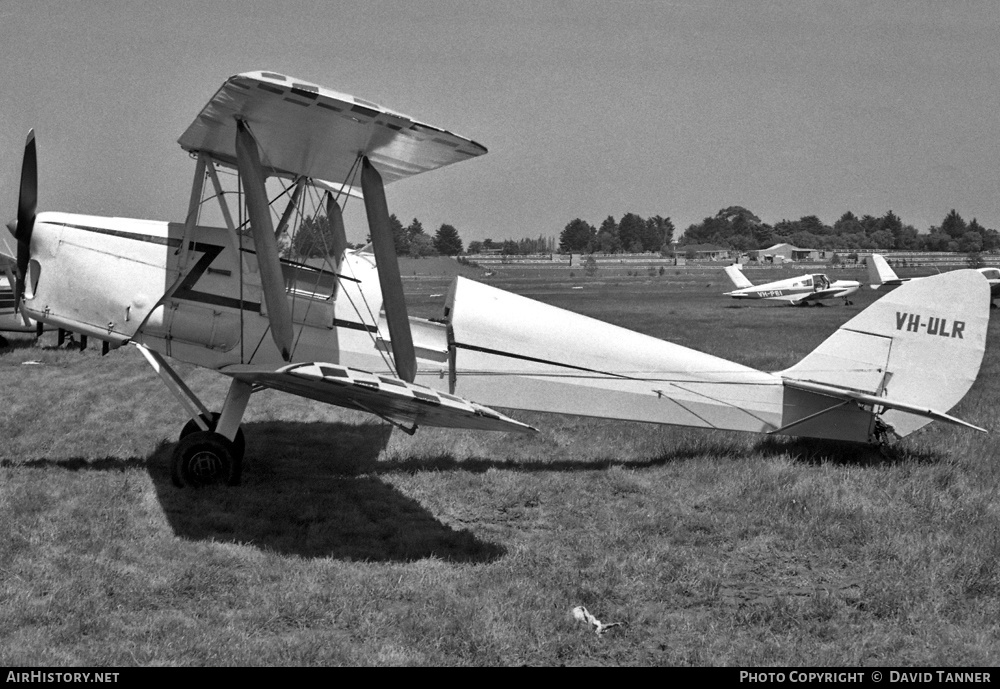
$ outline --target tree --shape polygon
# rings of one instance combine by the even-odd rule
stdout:
[[[570,222],[560,234],[560,251],[564,253],[584,252],[589,251],[596,234],[595,228],[586,222],[578,218]]]
[[[650,252],[661,252],[668,248],[673,235],[674,228],[672,223],[669,218],[664,218],[661,216],[657,215],[647,219],[645,225],[645,230],[642,237],[643,243],[643,250]]]
[[[980,233],[972,231],[968,231],[959,238],[959,251],[967,253],[974,253],[978,254],[982,249],[983,243]]]
[[[943,221],[940,229],[950,237],[957,240],[965,234],[968,228],[965,222],[955,209],[952,209]]]
[[[395,251],[397,256],[402,255],[407,255],[409,252],[409,238],[408,234],[395,214],[391,214],[389,219],[391,232],[393,237]]]
[[[421,232],[414,234],[410,242],[408,255],[413,258],[418,258],[437,255],[437,252],[434,246],[432,238],[425,233]]]
[[[645,234],[646,224],[644,220],[638,215],[631,213],[626,213],[623,217],[618,226],[618,233],[622,248],[626,251],[636,253],[644,251],[643,236]]]
[[[290,255],[297,258],[320,257],[329,255],[336,245],[331,227],[327,217],[324,215],[317,217],[310,216],[303,219],[286,251]]]
[[[448,224],[442,224],[436,232],[433,242],[435,248],[441,255],[452,256],[462,253],[463,249],[463,244],[457,230],[452,226]]]

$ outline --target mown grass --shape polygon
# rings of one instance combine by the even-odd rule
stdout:
[[[935,423],[884,453],[854,446],[547,415],[515,414],[542,430],[532,436],[422,429],[412,438],[362,415],[271,392],[255,394],[245,419],[248,449],[243,485],[236,489],[178,490],[169,481],[169,457],[183,418],[178,406],[138,355],[127,348],[108,355],[55,349],[47,334],[40,347],[16,346],[0,354],[5,410],[0,425],[0,665],[837,665],[994,665],[999,661],[1000,529],[997,494],[1000,477],[993,438]],[[803,309],[756,305],[738,308],[721,297],[718,275],[576,280],[563,284],[518,279],[502,286],[764,369],[790,365],[873,298],[865,289],[853,305]],[[994,324],[980,379],[955,414],[995,431],[1000,361]],[[442,285],[424,280],[406,283],[415,312],[436,316]],[[214,404],[221,402],[227,381],[208,372],[180,366],[193,388]],[[625,623],[598,638],[569,613],[582,604],[603,621]]]

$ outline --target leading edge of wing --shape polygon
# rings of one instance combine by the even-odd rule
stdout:
[[[363,99],[270,71],[259,71],[233,75],[221,86],[177,141],[188,152],[205,152],[223,164],[235,165],[236,119],[244,120],[261,147],[263,163],[274,174],[326,180],[336,183],[347,181],[360,156],[367,156],[379,171],[385,184],[487,153],[487,149],[474,141]]]
[[[248,365],[236,365],[223,368],[220,372],[249,383],[279,390],[325,403],[368,412],[395,421],[403,421],[419,425],[514,432],[536,432],[536,428],[515,420],[486,406],[418,384],[410,383],[391,376],[375,374],[335,364],[312,362],[292,364],[278,369]]]
[[[782,383],[787,387],[818,393],[839,399],[853,401],[865,405],[880,406],[962,426],[981,432],[988,433],[986,429],[979,427],[946,413],[925,407],[911,404],[887,397],[881,397],[857,391],[804,380],[795,380],[784,378]]]

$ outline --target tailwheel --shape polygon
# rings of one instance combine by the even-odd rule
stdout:
[[[242,428],[239,428],[232,443],[232,450],[241,462],[245,453],[246,442]],[[181,431],[178,440],[182,440],[187,436],[193,433],[202,431],[194,419],[190,419],[184,426]],[[199,415],[208,427],[209,431],[214,431],[221,416],[220,412],[213,412],[210,419],[204,414]]]
[[[223,436],[212,431],[202,431],[198,430],[183,437],[174,450],[172,465],[172,481],[178,487],[199,487],[217,485],[238,485],[242,470],[242,455],[235,451],[234,444]]]

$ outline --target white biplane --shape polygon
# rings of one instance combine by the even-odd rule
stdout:
[[[390,229],[383,184],[486,153],[476,142],[360,99],[271,72],[252,72],[228,78],[178,141],[197,160],[186,220],[174,223],[49,212],[36,213],[37,167],[34,133],[25,146],[16,226],[0,245],[0,253],[16,260],[18,308],[26,317],[102,340],[108,347],[136,346],[191,415],[173,454],[172,475],[177,486],[239,482],[246,442],[239,426],[253,391],[266,387],[374,414],[411,433],[420,425],[506,431],[535,430],[482,404],[529,410],[873,443],[908,434],[934,419],[976,428],[948,414],[973,383],[983,355],[988,317],[986,281],[975,271],[952,272],[929,285],[897,290],[851,320],[795,367],[769,374],[460,278],[451,285],[441,322],[408,317]],[[302,224],[302,205],[309,196],[332,228],[327,260],[320,267],[280,256],[278,239]],[[220,411],[214,414],[181,380],[166,357],[213,369],[232,379]],[[340,203],[362,196],[375,253],[347,250]],[[225,227],[207,227],[198,223],[203,204],[217,201]],[[936,323],[934,332],[905,328],[908,313]],[[239,194],[225,193],[220,173],[235,171]],[[282,187],[269,199],[267,183]]]
[[[843,298],[846,304],[852,303],[846,298],[858,290],[860,285],[857,281],[845,280],[832,281],[824,274],[811,274],[755,285],[745,276],[738,263],[725,267],[725,272],[737,289],[723,294],[738,299],[763,299],[779,301],[798,306],[816,304],[828,299]]]

